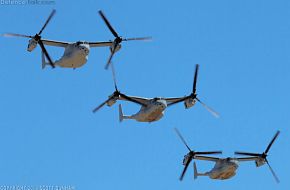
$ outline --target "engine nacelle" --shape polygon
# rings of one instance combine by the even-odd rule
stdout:
[[[188,163],[190,157],[188,153],[186,156],[185,154],[183,161],[183,165],[187,165],[185,164]]]
[[[190,108],[195,105],[196,101],[195,99],[191,98],[187,99],[184,101],[184,103],[186,109]]]
[[[34,38],[33,38],[29,40],[29,45],[28,43],[27,51],[31,52],[32,51],[35,49],[38,43]]]
[[[115,52],[119,51],[121,48],[121,44],[118,44],[116,48],[115,47]],[[110,50],[112,54],[113,49],[112,48],[114,45],[110,47]]]
[[[113,98],[111,99],[107,102],[107,106],[111,107],[112,106],[117,102],[118,98]],[[110,99],[112,96],[109,96]]]
[[[265,164],[266,163],[264,159],[263,158],[259,158],[259,159],[255,161],[256,167],[259,167]]]

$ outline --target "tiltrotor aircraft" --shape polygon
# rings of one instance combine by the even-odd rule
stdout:
[[[235,152],[236,156],[237,155],[249,156],[247,157],[233,158],[230,157],[226,158],[211,157],[205,156],[199,156],[205,154],[213,154],[222,153],[221,151],[207,152],[198,152],[192,151],[180,133],[176,128],[175,130],[189,151],[189,153],[185,155],[183,161],[184,169],[179,179],[182,180],[188,167],[193,159],[198,160],[202,160],[215,162],[214,167],[210,171],[203,173],[199,173],[197,170],[196,164],[194,161],[194,180],[199,176],[207,176],[213,179],[217,179],[222,180],[229,179],[236,175],[236,171],[239,166],[239,162],[248,161],[255,161],[256,167],[260,167],[266,163],[267,164],[277,183],[279,183],[279,180],[277,176],[270,165],[267,159],[267,154],[280,132],[281,131],[277,131],[275,135],[263,153],[257,153],[239,152]]]
[[[17,37],[21,37],[30,38],[27,49],[27,51],[31,52],[39,45],[42,51],[42,68],[45,68],[46,65],[50,65],[53,69],[56,65],[63,68],[74,68],[72,69],[78,68],[82,66],[87,62],[89,53],[90,53],[90,48],[99,47],[110,47],[111,53],[110,59],[106,66],[107,69],[114,53],[121,49],[121,41],[142,40],[148,40],[152,37],[134,38],[130,38],[124,39],[117,35],[117,34],[108,21],[102,12],[103,11],[99,11],[100,16],[105,22],[110,30],[116,38],[114,41],[96,42],[76,41],[78,42],[68,42],[43,39],[42,38],[41,34],[57,11],[53,10],[49,16],[45,23],[39,32],[33,36],[20,34],[10,33],[3,34],[3,36],[8,37],[14,36]],[[64,48],[64,53],[62,57],[57,61],[53,61],[47,50],[44,45]],[[45,57],[47,60],[46,62]]]
[[[184,102],[185,108],[189,108],[195,105],[197,101],[199,102],[209,111],[215,116],[218,117],[218,113],[211,109],[198,98],[196,93],[196,89],[197,79],[199,66],[197,63],[196,67],[195,72],[192,92],[190,95],[182,97],[168,98],[159,97],[151,98],[138,97],[134,96],[129,96],[122,93],[118,90],[116,82],[115,73],[113,65],[112,66],[113,77],[115,86],[115,92],[111,95],[110,95],[108,99],[93,110],[93,113],[97,111],[106,104],[109,106],[111,106],[117,102],[117,100],[129,101],[137,104],[141,106],[141,109],[136,114],[130,115],[123,115],[122,107],[119,104],[119,120],[121,121],[124,119],[133,119],[140,122],[152,122],[157,121],[163,117],[166,108],[181,102]]]

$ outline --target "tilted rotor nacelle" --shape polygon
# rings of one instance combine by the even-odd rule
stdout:
[[[32,51],[36,48],[38,43],[37,40],[36,41],[33,37],[32,39],[30,39],[27,47],[27,51],[31,52]]]
[[[111,107],[112,106],[117,102],[118,98],[118,96],[117,98],[114,94],[110,96],[109,95],[109,100],[107,102],[107,106]]]
[[[115,49],[114,52],[114,53],[120,50],[122,46],[120,45],[122,44],[118,44]],[[110,46],[110,52],[113,53],[113,47],[115,45]]]
[[[186,165],[191,158],[190,152],[188,155],[187,153],[184,157],[183,161],[183,165]]]
[[[185,100],[184,103],[186,109],[188,109],[194,106],[196,102],[196,99],[194,98],[189,98]]]
[[[266,162],[264,158],[259,158],[255,161],[256,167],[259,167],[265,164]]]

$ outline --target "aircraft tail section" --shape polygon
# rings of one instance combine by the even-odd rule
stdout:
[[[44,69],[46,65],[45,56],[44,58],[44,54],[45,53],[41,52],[42,58],[42,69]]]
[[[47,62],[46,61],[45,56],[43,52],[42,53],[42,68],[43,70],[46,66],[47,65],[51,65]]]
[[[119,104],[119,121],[122,122],[124,118],[121,104]]]
[[[48,61],[47,63],[46,60],[44,53],[42,51],[41,55],[42,53],[42,69],[43,69],[48,65],[50,65]],[[55,64],[55,63],[56,62],[52,63]]]
[[[196,163],[194,161],[194,179],[198,179],[196,178],[199,176],[199,172],[198,174]]]
[[[123,115],[123,113],[121,104],[119,104],[119,121],[121,122],[125,119],[132,119],[132,116]]]

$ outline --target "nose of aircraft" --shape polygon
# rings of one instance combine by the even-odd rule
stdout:
[[[164,100],[161,99],[157,101],[159,106],[163,107],[161,108],[166,108],[167,106],[167,102]]]
[[[80,44],[79,47],[79,49],[87,55],[88,55],[90,50],[89,45],[85,44]]]

